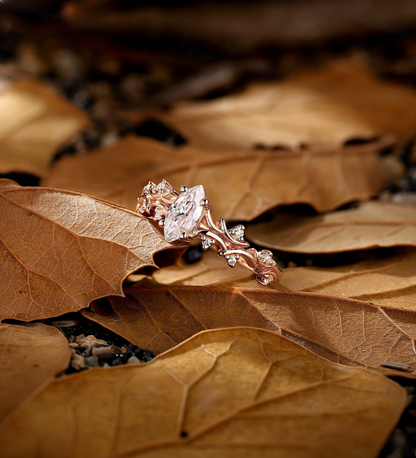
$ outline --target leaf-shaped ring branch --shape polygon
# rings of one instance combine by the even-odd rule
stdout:
[[[189,242],[198,236],[202,241],[204,251],[211,247],[217,249],[217,254],[225,259],[230,267],[234,267],[239,262],[254,272],[259,283],[265,285],[276,282],[282,274],[281,270],[277,268],[276,263],[272,258],[272,252],[266,250],[258,251],[253,248],[244,240],[245,227],[240,224],[228,230],[224,219],[220,218],[216,223],[212,220],[210,203],[205,197],[205,190],[201,184],[190,188],[181,185],[180,192],[176,191],[168,181],[163,180],[157,185],[151,181],[145,186],[142,194],[138,199],[137,211],[145,217],[158,221],[159,225],[164,228],[164,235],[167,242],[172,243]]]

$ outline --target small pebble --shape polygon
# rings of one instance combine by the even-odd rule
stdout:
[[[86,336],[82,334],[78,336],[77,335],[76,342],[82,347],[89,347],[95,344],[100,344],[107,345],[107,342],[103,340],[99,339],[92,335],[90,335]]]
[[[141,362],[136,356],[132,356],[127,360],[127,364],[140,364]]]
[[[56,327],[61,328],[75,326],[79,323],[79,321],[71,319],[72,320],[62,320],[52,321],[51,324]]]
[[[416,193],[414,192],[399,192],[392,195],[391,200],[394,202],[411,204],[415,205],[416,203]]]
[[[114,354],[112,346],[93,346],[91,349],[91,353],[93,356],[98,358],[101,357],[105,356],[109,354]]]
[[[74,370],[78,371],[85,368],[86,367],[84,358],[82,356],[75,352],[75,350],[71,349],[72,356],[71,361],[71,366]]]
[[[79,344],[74,342],[70,342],[69,345],[70,348],[78,348],[79,346]]]
[[[102,137],[101,141],[101,145],[103,148],[107,148],[112,146],[117,143],[118,139],[119,141],[119,136],[117,132],[110,131],[110,132],[105,133]]]
[[[88,367],[99,367],[99,362],[97,357],[95,356],[90,356],[85,358],[85,361]]]

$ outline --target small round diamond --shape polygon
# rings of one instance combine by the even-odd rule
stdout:
[[[214,243],[214,241],[210,239],[206,239],[202,241],[202,246],[203,250],[206,250],[210,248]]]
[[[162,211],[159,209],[157,209],[154,216],[154,219],[157,221],[161,220],[163,217],[164,216]]]
[[[277,264],[275,262],[272,258],[273,253],[268,250],[263,250],[258,253],[258,258],[263,264],[271,267]]]
[[[231,255],[225,259],[227,259],[227,262],[230,267],[234,267],[236,264],[238,260],[238,256],[236,255]]]
[[[236,239],[241,241],[242,240],[244,239],[245,230],[244,226],[240,225],[239,225],[237,226],[236,226],[229,231],[232,236]]]

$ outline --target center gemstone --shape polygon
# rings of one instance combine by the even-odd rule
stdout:
[[[203,216],[204,208],[201,204],[201,200],[205,198],[205,191],[202,185],[197,185],[182,193],[170,207],[164,225],[164,235],[167,242],[173,242],[179,240],[184,231],[189,237],[198,226]]]

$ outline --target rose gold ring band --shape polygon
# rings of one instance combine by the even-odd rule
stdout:
[[[225,259],[230,267],[234,267],[238,262],[252,271],[256,274],[256,279],[262,286],[278,281],[283,272],[276,265],[269,250],[258,251],[253,248],[244,240],[244,233],[245,227],[240,224],[228,230],[224,218],[219,218],[218,223],[213,222],[211,214],[211,206],[205,195],[204,187],[200,185],[189,188],[181,185],[180,192],[176,191],[168,181],[163,180],[157,185],[151,181],[145,186],[142,194],[138,199],[137,211],[143,216],[158,221],[159,225],[164,228],[165,239],[170,243],[178,243],[189,242],[197,237],[201,239],[203,249],[213,248],[217,250],[217,254]]]

